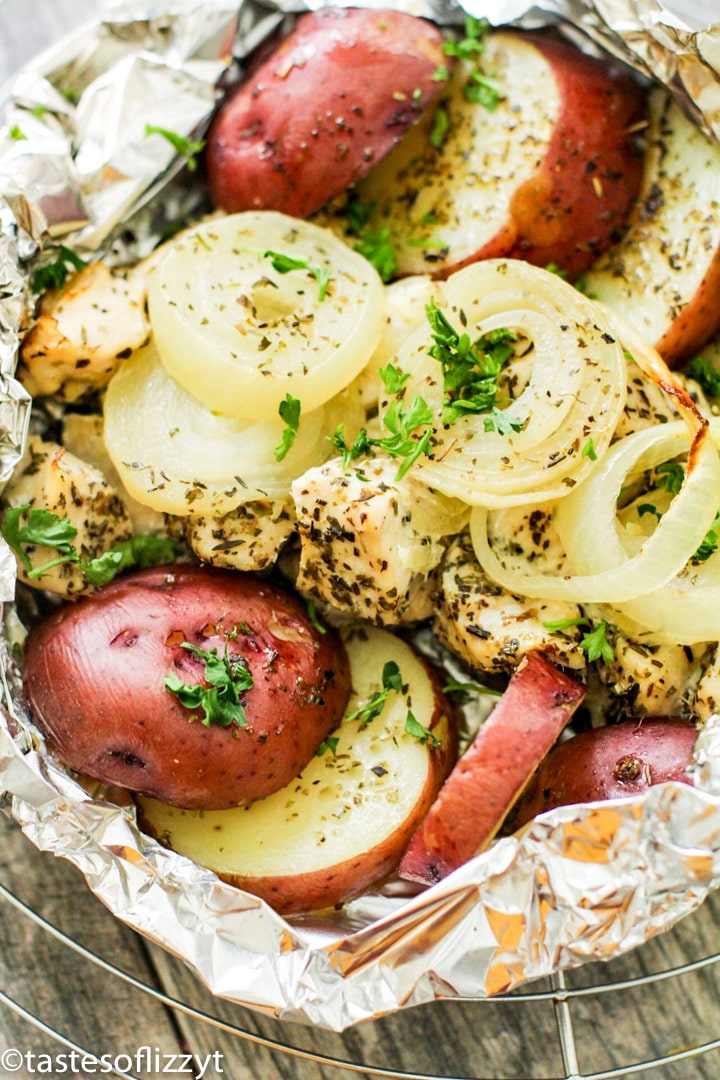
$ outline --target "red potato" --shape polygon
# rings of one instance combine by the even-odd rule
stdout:
[[[634,720],[585,732],[557,746],[547,757],[517,805],[514,823],[518,828],[540,813],[558,806],[639,795],[653,785],[673,780],[689,784],[687,768],[691,761],[697,730],[692,720],[671,719]]]
[[[211,196],[216,206],[229,212],[257,209],[275,209],[302,219],[365,175],[373,164],[388,153],[443,87],[431,78],[443,60],[441,32],[427,21],[395,11],[331,8],[301,16],[294,31],[222,108],[208,135],[207,160]]]
[[[634,146],[632,129],[644,116],[644,93],[617,67],[591,59],[565,43],[533,35],[498,33],[487,35],[481,64],[502,95],[494,110],[466,100],[464,93],[470,69],[466,63],[459,65],[440,104],[448,119],[447,130],[439,149],[431,145],[432,118],[409,133],[398,147],[357,187],[361,202],[375,206],[369,220],[372,228],[388,227],[396,251],[399,275],[433,272],[442,277],[478,259],[512,256],[542,266],[554,263],[574,276],[588,267],[610,244],[622,226],[639,187],[643,163]]]
[[[383,879],[395,868],[411,836],[429,808],[456,757],[456,739],[451,710],[440,689],[439,680],[409,645],[386,632],[367,628],[346,641],[354,691],[349,711],[367,702],[380,687],[383,665],[394,660],[403,679],[403,693],[390,693],[380,714],[367,724],[347,716],[334,734],[334,748],[315,756],[287,788],[248,807],[202,813],[182,810],[151,800],[139,799],[140,819],[143,829],[194,861],[215,871],[223,880],[258,895],[282,913],[314,910],[343,902]],[[417,721],[435,737],[420,741],[405,730],[410,706]]]
[[[67,766],[92,777],[185,807],[223,808],[259,799],[284,786],[299,772],[342,715],[349,695],[349,677],[344,647],[331,631],[321,636],[311,625],[304,606],[290,594],[251,576],[197,567],[172,566],[141,572],[117,580],[71,607],[54,614],[31,633],[27,645],[24,679],[25,694],[35,720]],[[186,708],[163,684],[170,671],[187,685],[204,682],[205,660],[182,647],[183,642],[245,660],[255,685],[240,697],[247,714],[247,726],[203,724],[203,710]]]
[[[648,146],[641,190],[624,236],[587,274],[587,291],[626,319],[671,365],[692,357],[720,327],[720,149],[695,126],[665,92],[657,90],[651,95]]]
[[[491,841],[532,775],[562,731],[585,696],[585,687],[561,672],[538,653],[532,653],[513,676],[503,697],[480,729],[473,743],[460,760],[444,785],[438,798],[412,840],[400,864],[400,877],[430,885],[438,882],[482,850]]]

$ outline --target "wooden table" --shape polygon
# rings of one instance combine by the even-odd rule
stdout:
[[[341,1036],[269,1020],[212,998],[180,962],[122,926],[90,895],[75,869],[35,850],[15,825],[0,817],[2,883],[16,896],[60,931],[154,991],[267,1039],[368,1066],[460,1077],[564,1077],[574,1069],[563,1064],[557,1028],[565,1013],[550,1000],[482,1003],[440,1003],[364,1025]],[[83,958],[9,902],[0,902],[0,984],[7,995],[72,1041],[99,1055],[129,1053],[146,1044],[162,1053],[219,1054],[207,1077],[335,1080],[350,1073],[248,1042],[174,1008]],[[717,967],[709,966],[675,978],[573,999],[570,1012],[580,1057],[576,1072],[592,1073],[662,1056],[681,1048],[705,1043],[720,1035],[720,991]],[[717,951],[720,902],[716,897],[668,935],[609,965],[593,965],[567,977],[570,987],[630,979],[679,966]],[[64,33],[94,15],[99,6],[91,0],[0,0],[0,80]],[[40,1055],[58,1053],[63,1049],[15,1010],[0,1007],[0,1051],[11,1046]],[[661,1080],[718,1077],[720,1059],[715,1052],[660,1067],[648,1074]],[[28,1080],[38,1072],[0,1068],[0,1080],[13,1076]],[[551,989],[544,982],[529,988],[537,992]]]

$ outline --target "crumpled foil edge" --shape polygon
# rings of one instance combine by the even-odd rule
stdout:
[[[639,944],[695,909],[720,882],[720,717],[712,717],[698,736],[692,786],[668,783],[651,789],[641,798],[557,809],[541,816],[518,834],[501,840],[435,887],[409,900],[388,893],[368,894],[333,914],[284,920],[258,899],[222,883],[216,876],[140,834],[132,810],[92,796],[53,760],[23,713],[20,680],[7,639],[0,641],[0,670],[7,706],[0,716],[0,789],[14,819],[37,847],[71,861],[84,875],[91,889],[118,918],[186,960],[214,994],[277,1017],[341,1030],[362,1020],[442,997],[484,997],[505,992],[525,981],[596,959],[607,959]],[[50,108],[41,131],[32,125],[27,147],[0,140],[0,411],[0,481],[11,475],[26,436],[30,401],[12,375],[29,289],[23,268],[46,240],[68,234],[88,251],[101,249],[117,221],[149,203],[181,167],[167,151],[161,160],[139,153],[134,174],[98,193],[91,180],[110,171],[118,146],[138,150],[136,133],[94,149],[95,175],[80,151],[72,158],[69,143],[93,132],[93,103],[98,84],[106,94],[114,85],[97,66],[98,44],[126,47],[123,88],[134,71],[155,79],[162,68],[181,72],[183,88],[194,82],[198,109],[187,114],[183,134],[203,129],[211,102],[215,67],[198,50],[208,6],[227,15],[228,5],[175,0],[163,15],[144,16],[138,2],[126,23],[116,12],[111,21],[48,52],[18,78],[12,106],[27,122],[33,108]],[[679,80],[701,110],[707,130],[720,134],[720,107],[714,108],[720,77],[709,62],[720,28],[692,32],[663,23],[654,4],[647,5],[648,24],[640,26],[634,0],[550,0],[534,7],[523,0],[472,0],[467,9],[496,23],[517,20],[528,26],[563,17],[617,54],[668,82]],[[90,92],[75,115],[49,77],[54,70],[90,78]],[[241,7],[241,24],[275,23],[284,5],[266,6],[251,0]],[[449,3],[419,0],[411,10],[444,21],[457,21],[458,10]],[[6,550],[0,557],[0,591],[12,596],[14,561]],[[150,50],[161,42],[162,57]]]

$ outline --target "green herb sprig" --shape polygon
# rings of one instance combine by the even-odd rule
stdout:
[[[247,717],[241,698],[242,694],[254,687],[254,679],[243,657],[228,654],[226,642],[222,658],[215,647],[208,651],[184,641],[180,646],[198,657],[205,662],[204,679],[209,686],[185,683],[171,670],[164,680],[163,685],[166,690],[177,697],[181,704],[188,710],[203,709],[202,725],[216,724],[225,727],[234,723],[241,728],[247,725]]]
[[[61,245],[57,258],[53,261],[37,268],[33,273],[31,280],[31,285],[34,292],[39,293],[51,289],[61,289],[72,271],[80,272],[87,267],[88,263],[70,249]]]
[[[709,397],[716,398],[720,397],[720,370],[702,356],[698,356],[691,360],[686,369],[687,375],[698,383],[701,388]]]
[[[301,411],[301,401],[287,392],[285,399],[279,404],[278,411],[280,418],[286,426],[283,432],[280,444],[276,447],[274,452],[276,461],[280,462],[284,459],[294,443],[299,427]]]
[[[164,138],[180,156],[185,159],[188,171],[193,172],[197,167],[197,155],[201,153],[205,146],[205,140],[194,141],[189,138],[167,129],[150,123],[146,123],[144,132],[145,136],[158,135]]]
[[[360,731],[368,726],[372,721],[378,717],[383,710],[390,692],[403,693],[403,680],[398,666],[395,661],[387,661],[384,666],[382,672],[382,689],[373,693],[364,705],[346,715],[346,720],[360,720]]]
[[[266,249],[263,253],[263,258],[270,258],[273,269],[280,274],[285,274],[299,270],[305,270],[314,278],[318,285],[318,302],[322,303],[326,297],[329,283],[331,279],[331,270],[327,267],[313,267],[307,259],[298,258]]]
[[[408,711],[404,728],[405,732],[414,738],[424,746],[429,741],[432,748],[441,746],[441,742],[432,731],[432,730],[422,725],[416,718],[410,709]]]

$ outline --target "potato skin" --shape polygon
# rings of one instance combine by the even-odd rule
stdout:
[[[686,771],[697,735],[697,730],[693,721],[678,718],[635,720],[587,731],[559,745],[548,755],[518,805],[514,823],[519,828],[538,814],[557,806],[638,795],[653,785],[671,780],[690,783]]]
[[[230,213],[252,209],[274,209],[303,219],[366,174],[393,146],[444,86],[431,78],[441,63],[450,63],[442,52],[443,37],[428,21],[398,12],[331,8],[301,16],[294,30],[224,105],[210,130],[207,148],[208,177],[214,205]]]
[[[516,239],[508,255],[542,266],[556,264],[573,276],[589,268],[598,255],[607,249],[622,228],[639,189],[643,167],[642,155],[636,150],[630,130],[645,118],[645,92],[619,67],[592,59],[562,41],[531,35],[527,38],[544,54],[561,88],[561,109],[550,144],[537,174],[514,193],[510,210]]]
[[[72,607],[59,611],[33,630],[28,639],[24,675],[25,693],[35,720],[67,766],[103,781],[144,793],[184,808],[221,809],[259,799],[281,788],[296,776],[343,714],[350,691],[349,671],[343,645],[330,630],[322,636],[312,626],[302,603],[282,589],[246,575],[200,567],[170,566],[140,572],[117,580]],[[254,687],[241,696],[247,713],[246,727],[201,724],[202,710],[188,710],[162,684],[171,669],[187,684],[203,682],[204,661],[180,646],[183,639],[203,649],[243,656],[254,678]],[[241,625],[251,630],[227,637]]]

